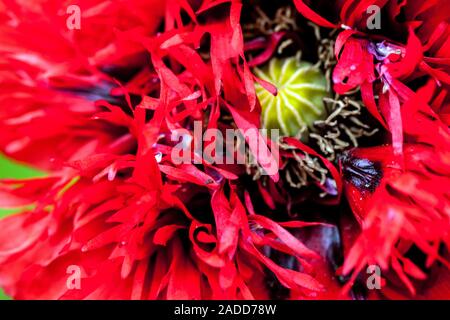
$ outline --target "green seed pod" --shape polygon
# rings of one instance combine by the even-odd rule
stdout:
[[[292,136],[301,137],[303,132],[307,131],[316,120],[325,119],[326,113],[323,98],[328,95],[326,78],[319,69],[307,62],[300,62],[294,57],[284,59],[273,58],[268,65],[260,69],[255,68],[255,74],[262,79],[271,83],[277,87],[278,91],[277,96],[274,96],[266,90],[260,85],[256,83],[256,92],[259,100],[262,106],[262,124],[265,129],[280,129],[283,136]]]

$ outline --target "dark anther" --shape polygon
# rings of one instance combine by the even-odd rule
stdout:
[[[380,163],[371,161],[367,159],[358,158],[347,152],[343,155],[340,158],[341,165],[344,179],[350,182],[355,186],[360,189],[369,190],[367,191],[373,192],[378,186],[382,177],[382,172],[381,168]]]

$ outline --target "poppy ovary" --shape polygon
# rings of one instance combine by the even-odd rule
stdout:
[[[283,136],[290,136],[305,139],[307,133],[315,121],[324,119],[327,113],[323,99],[329,95],[327,88],[327,79],[320,69],[308,62],[300,61],[295,57],[288,58],[272,58],[268,64],[261,68],[255,68],[255,74],[263,80],[271,83],[276,86],[278,90],[278,94],[274,96],[259,84],[256,84],[256,93],[261,104],[262,108],[261,122],[264,129],[280,129]]]

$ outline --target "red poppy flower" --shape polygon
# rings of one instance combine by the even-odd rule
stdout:
[[[0,53],[1,151],[11,157],[46,170],[47,178],[0,181],[0,207],[20,207],[22,212],[0,220],[0,287],[16,299],[325,299],[350,298],[449,297],[448,286],[433,286],[433,277],[448,283],[448,268],[450,164],[448,37],[449,26],[444,16],[445,0],[427,4],[417,1],[344,1],[308,3],[298,0],[281,4],[256,1],[169,0],[97,1],[0,1]],[[225,133],[228,129],[257,133],[239,142],[247,147],[241,155],[238,146],[218,151],[217,138],[197,145],[207,131]],[[367,265],[378,265],[384,272],[381,291],[359,290]],[[268,139],[259,129],[273,130],[267,123],[279,123],[284,128],[297,121],[298,134],[285,134],[279,139]],[[368,6],[379,5],[384,28],[375,33],[366,26]],[[80,29],[68,30],[66,9],[69,4],[80,6]],[[221,163],[202,156],[212,149],[217,157],[224,153],[242,156],[245,163]],[[186,161],[179,162],[173,155],[181,143]]]

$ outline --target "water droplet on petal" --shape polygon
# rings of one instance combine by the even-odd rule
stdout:
[[[127,241],[121,241],[119,244],[120,247],[122,247],[126,245],[127,245]]]

